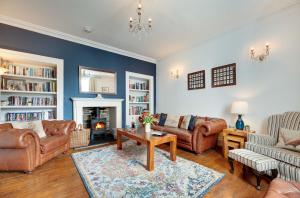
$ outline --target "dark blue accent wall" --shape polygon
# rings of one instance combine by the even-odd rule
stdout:
[[[62,59],[64,60],[64,119],[72,119],[72,111],[73,113],[71,97],[95,97],[95,94],[83,94],[79,93],[78,67],[79,65],[104,69],[112,70],[117,72],[117,96],[104,96],[102,97],[121,98],[125,99],[125,71],[135,72],[154,76],[154,80],[156,76],[156,65],[152,63],[147,62],[121,55],[102,50],[68,41],[18,28],[10,26],[4,24],[0,24],[0,48],[2,48],[41,55]],[[123,102],[123,124],[125,123],[125,102]]]

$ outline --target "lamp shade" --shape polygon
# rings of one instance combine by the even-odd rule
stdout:
[[[245,101],[236,101],[232,103],[231,109],[231,113],[236,114],[242,115],[247,113],[248,111],[248,103]]]

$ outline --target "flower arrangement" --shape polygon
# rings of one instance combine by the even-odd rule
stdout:
[[[155,121],[153,116],[151,115],[147,115],[145,116],[144,116],[143,120],[143,124],[146,125],[146,124],[150,124],[150,125],[154,123],[154,121]]]

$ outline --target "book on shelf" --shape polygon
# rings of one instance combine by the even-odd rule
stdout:
[[[56,82],[39,82],[23,80],[18,80],[12,79],[2,78],[1,87],[1,89],[6,90],[26,91],[48,92],[55,92],[57,91]]]
[[[144,112],[142,111],[148,110],[143,107],[139,106],[130,106],[129,109],[129,115],[140,115]]]
[[[9,60],[4,60],[0,58],[3,61],[0,61],[2,67],[3,67],[9,70],[8,71],[7,74],[23,76],[37,77],[50,78],[56,78],[56,68],[49,67],[45,66],[36,67],[24,64],[17,64],[7,61]]]
[[[147,93],[146,95],[140,96],[135,96],[129,95],[129,101],[132,102],[149,102],[149,96]]]
[[[9,113],[6,114],[6,121],[25,121],[42,120],[55,119],[55,112],[53,111],[45,111],[41,112],[31,112]]]
[[[7,100],[8,102],[8,106],[55,106],[56,104],[56,98],[44,97],[33,97],[15,96],[9,96]]]
[[[149,86],[148,82],[141,82],[143,83],[139,82],[136,82],[134,83],[130,81],[129,84],[129,89],[145,90],[149,90]]]

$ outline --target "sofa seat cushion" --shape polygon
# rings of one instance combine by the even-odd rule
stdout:
[[[283,162],[293,165],[297,167],[300,167],[300,153],[298,152],[288,150],[274,147],[266,146],[258,144],[247,142],[246,143],[246,149],[248,149],[261,154],[271,157],[280,161]]]
[[[57,136],[49,136],[45,138],[41,138],[40,141],[41,153],[44,154],[54,150],[59,147],[67,143],[68,139],[68,136],[66,135],[59,135],[61,136],[55,135]]]
[[[182,129],[174,127],[166,126],[153,126],[152,128],[155,130],[163,131],[166,132],[176,135],[178,140],[180,140],[184,142],[186,142],[190,144],[192,143],[192,133],[189,133],[191,132],[185,129]]]

